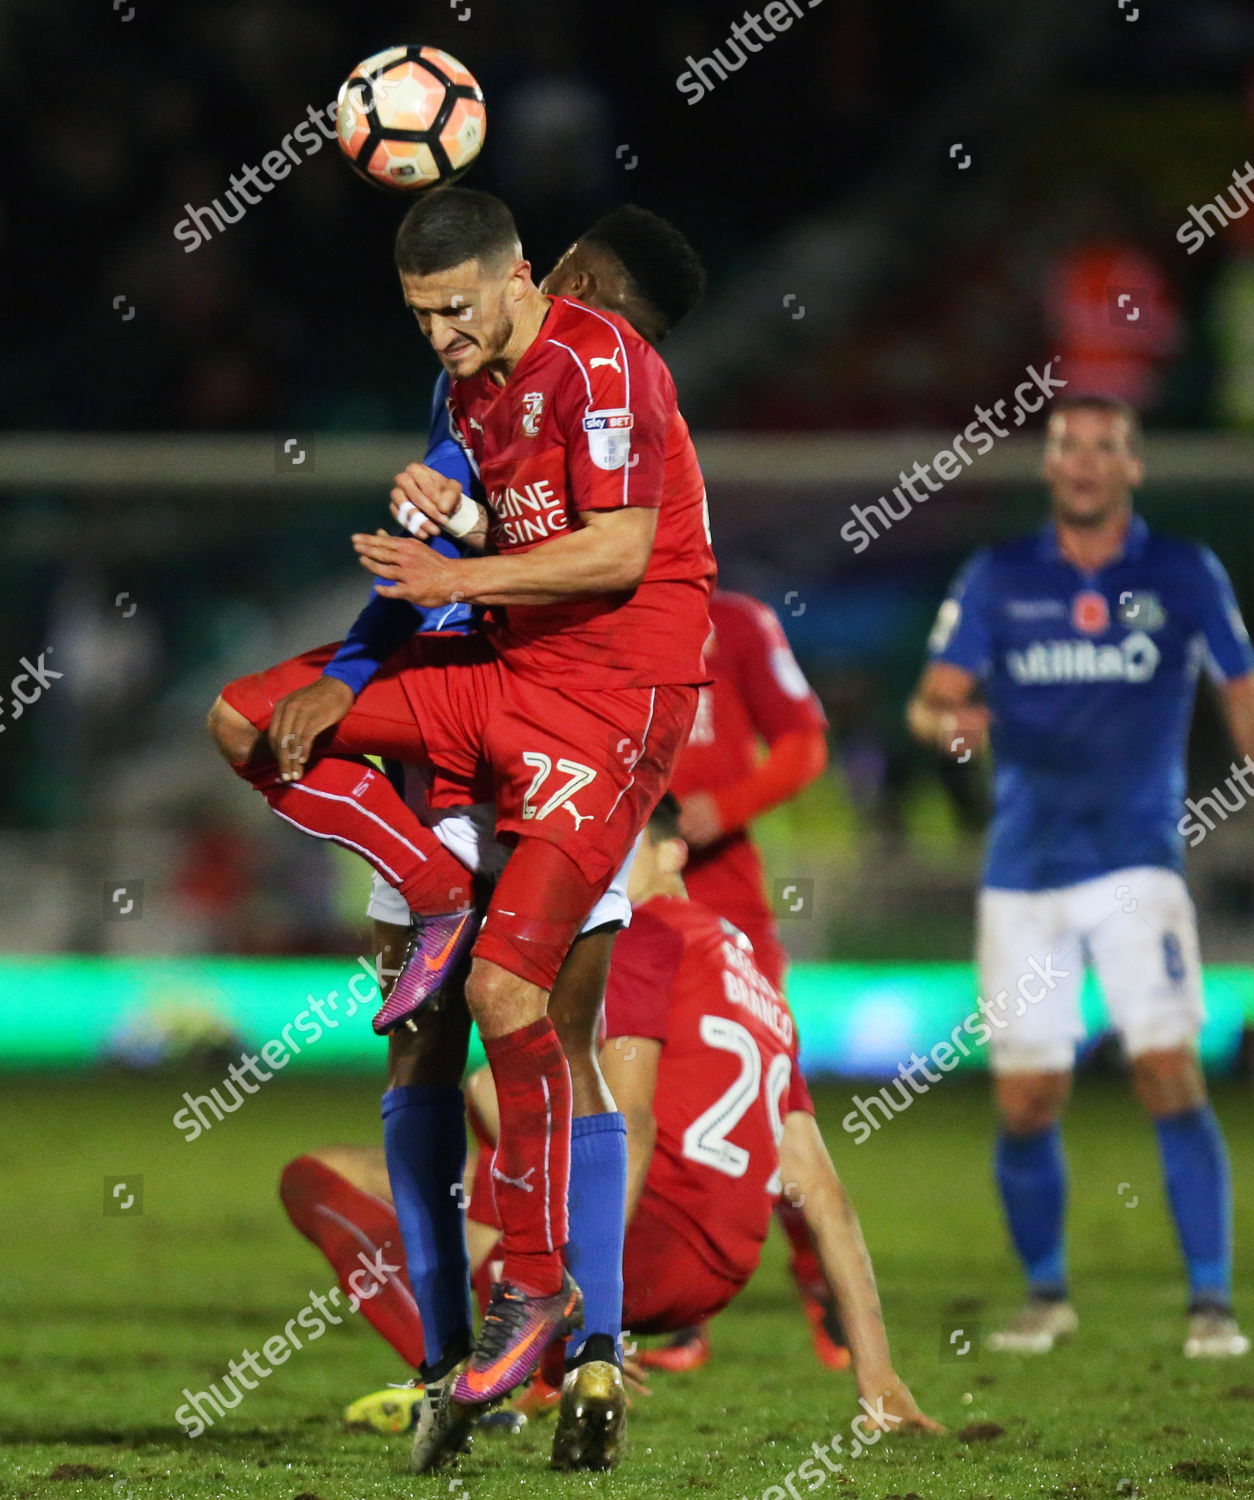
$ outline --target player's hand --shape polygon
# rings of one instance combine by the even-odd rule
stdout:
[[[682,802],[678,825],[681,837],[694,849],[699,849],[717,842],[725,833],[715,798],[709,793],[695,792]]]
[[[282,781],[296,781],[300,779],[317,737],[342,721],[353,705],[354,694],[348,685],[334,677],[322,676],[287,695],[277,703],[268,732],[269,742],[276,757]]]
[[[982,752],[986,748],[991,714],[985,705],[970,705],[939,713],[937,733],[938,744],[943,753],[960,762],[968,761],[973,754]]]
[[[630,1406],[632,1394],[643,1396],[652,1396],[652,1390],[648,1384],[647,1371],[638,1361],[625,1354],[622,1360],[622,1371]]]
[[[463,600],[465,596],[456,586],[458,563],[441,555],[424,543],[408,537],[398,538],[378,530],[374,535],[354,534],[352,541],[362,566],[386,582],[376,585],[376,592],[385,597],[401,598],[419,607],[429,608]]]
[[[935,1434],[945,1434],[945,1427],[923,1413],[905,1383],[894,1373],[886,1383],[877,1383],[865,1386],[860,1383],[859,1393],[870,1412],[882,1412],[886,1420],[881,1424],[872,1416],[867,1417],[866,1423],[868,1427],[878,1426],[883,1431],[891,1433],[903,1430],[917,1430]]]
[[[421,463],[412,463],[396,476],[390,498],[390,510],[400,524],[416,536],[427,537],[435,535],[460,504],[463,489],[458,482]]]

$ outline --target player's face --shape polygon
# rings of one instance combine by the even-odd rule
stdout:
[[[514,262],[495,272],[473,260],[451,269],[428,276],[402,273],[400,278],[406,303],[448,374],[454,379],[468,379],[502,356],[514,335],[514,308],[529,282],[527,262]]]
[[[586,254],[579,242],[575,242],[562,255],[541,283],[540,289],[545,295],[572,297],[589,300],[583,295],[589,291],[590,269],[586,263]]]
[[[598,244],[576,241],[562,256],[545,278],[540,288],[546,295],[574,298],[592,307],[621,314],[648,342],[657,344],[666,332],[665,325],[649,304],[633,292],[630,280],[622,263],[614,254]]]
[[[1067,525],[1092,526],[1101,524],[1126,506],[1131,492],[1143,479],[1143,464],[1130,447],[1127,420],[1117,413],[1079,408],[1057,413],[1049,420],[1042,473],[1050,489],[1054,514]]]

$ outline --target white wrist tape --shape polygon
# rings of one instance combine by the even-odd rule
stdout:
[[[456,538],[463,538],[481,524],[480,507],[469,495],[463,493],[457,508],[442,524],[443,530]]]
[[[410,501],[403,501],[396,511],[396,518],[399,524],[412,534],[419,535],[426,518]]]

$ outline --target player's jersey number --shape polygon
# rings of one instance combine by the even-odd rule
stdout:
[[[726,1139],[757,1100],[763,1084],[761,1055],[757,1041],[743,1025],[727,1017],[707,1013],[700,1018],[699,1034],[704,1044],[733,1054],[740,1060],[740,1073],[730,1087],[686,1129],[683,1139],[683,1156],[739,1180],[750,1167],[750,1151]],[[778,1143],[783,1133],[782,1106],[790,1079],[791,1061],[787,1054],[775,1054],[766,1070],[765,1103],[774,1140]],[[773,1197],[780,1192],[778,1163],[765,1189]]]
[[[545,753],[524,751],[521,757],[524,763],[533,770],[534,775],[522,803],[522,815],[524,819],[543,820],[560,807],[565,807],[574,819],[577,828],[595,815],[578,813],[569,800],[596,778],[596,770],[584,764],[565,758],[558,758],[555,770],[568,778],[537,807],[536,803],[542,789],[554,773],[554,762]]]

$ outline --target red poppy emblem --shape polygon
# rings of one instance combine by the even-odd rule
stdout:
[[[1100,634],[1108,628],[1110,620],[1109,606],[1105,597],[1101,594],[1094,591],[1087,591],[1077,595],[1073,601],[1072,612],[1072,621],[1076,629],[1088,635]]]

